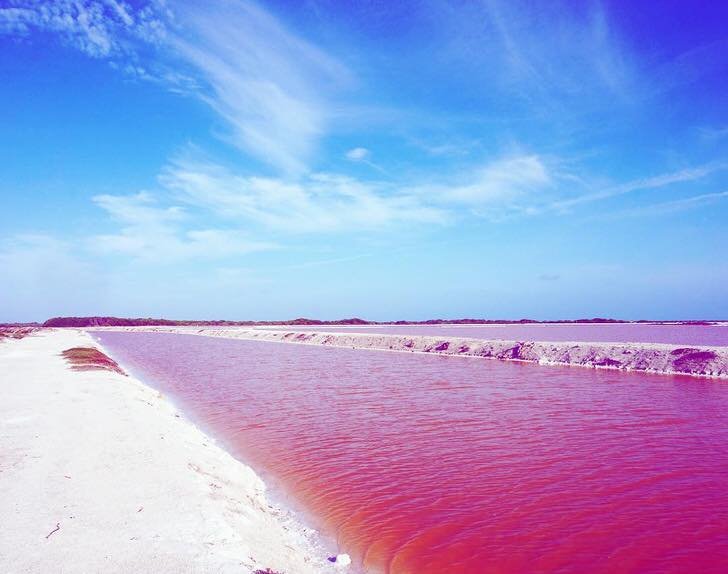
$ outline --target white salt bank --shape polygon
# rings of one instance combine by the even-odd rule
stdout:
[[[72,347],[97,347],[89,335],[71,330],[51,330],[0,343],[0,431],[3,440],[0,461],[0,571],[5,572],[259,572],[300,574],[342,571],[343,558],[332,564],[311,531],[306,530],[290,514],[270,503],[263,483],[252,469],[231,457],[189,422],[161,395],[131,377],[108,371],[72,371],[60,353]]]

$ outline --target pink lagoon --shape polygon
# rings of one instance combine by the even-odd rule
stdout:
[[[353,566],[363,572],[409,573],[472,572],[725,572],[728,567],[728,390],[725,380],[517,364],[473,358],[431,356],[219,339],[181,334],[98,332],[94,335],[115,359],[154,388],[171,397],[189,417],[235,455],[260,470],[279,495],[353,558]]]

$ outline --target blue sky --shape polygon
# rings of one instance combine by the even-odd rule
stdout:
[[[728,318],[728,40],[724,28],[728,10],[718,2],[410,2],[309,0],[304,2],[59,0],[46,2],[0,1],[0,275],[0,321],[36,320],[57,315],[167,316],[176,318],[281,319],[304,316],[332,319],[353,316],[382,320],[462,317],[555,319],[594,316],[665,319]]]

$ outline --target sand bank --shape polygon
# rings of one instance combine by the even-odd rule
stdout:
[[[292,330],[273,330],[233,328],[165,327],[113,327],[98,329],[166,332],[239,339],[365,349],[467,356],[536,363],[544,365],[564,365],[666,374],[680,374],[721,378],[728,378],[728,347],[689,347],[677,345],[648,343],[551,342],[490,340],[452,337],[415,336]]]
[[[292,574],[342,571],[327,560],[312,531],[307,531],[291,515],[269,503],[264,484],[251,469],[230,456],[184,418],[167,399],[131,377],[108,370],[79,371],[70,369],[60,352],[73,347],[98,347],[88,334],[74,330],[43,330],[21,340],[6,340],[0,343],[0,525],[0,572],[38,572],[88,573],[93,572],[242,572],[271,571]]]

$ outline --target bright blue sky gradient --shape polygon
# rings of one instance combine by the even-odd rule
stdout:
[[[294,317],[396,319],[462,317],[555,319],[594,316],[665,319],[728,318],[728,67],[727,8],[718,3],[652,2],[468,2],[216,1],[212,2],[22,1],[0,3],[0,275],[0,321],[35,320],[54,315],[167,316],[177,318],[281,319]]]

